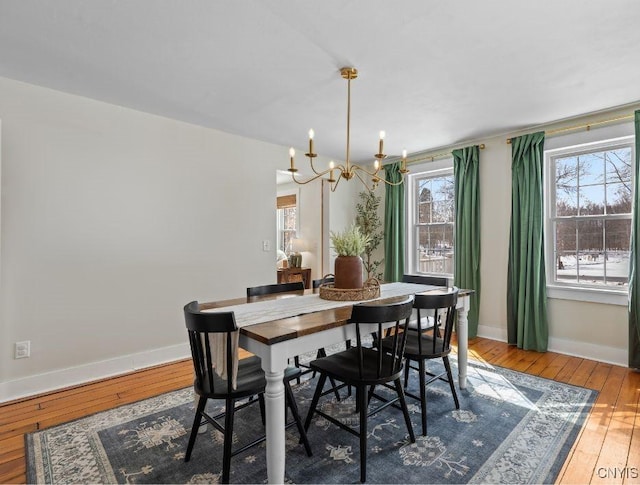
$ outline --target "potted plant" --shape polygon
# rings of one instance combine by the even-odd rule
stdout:
[[[363,234],[358,226],[354,224],[345,230],[337,233],[331,232],[330,235],[332,246],[338,255],[334,264],[334,273],[335,277],[334,284],[334,288],[350,289],[363,288],[363,263],[361,256],[365,249],[369,241],[369,237]]]
[[[363,257],[364,268],[367,278],[373,277],[382,280],[383,278],[381,267],[384,259],[375,259],[374,254],[383,241],[382,222],[379,212],[379,208],[381,201],[381,196],[377,195],[371,191],[363,191],[359,193],[360,202],[356,206],[357,215],[356,222],[362,233],[370,238],[366,246]]]

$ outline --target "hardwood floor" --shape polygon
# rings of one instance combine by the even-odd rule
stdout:
[[[595,405],[558,478],[557,483],[577,484],[592,483],[612,483],[629,484],[640,483],[640,373],[621,367],[549,352],[544,354],[520,350],[503,343],[481,338],[470,340],[469,351],[470,357],[496,365],[600,391]],[[25,433],[59,424],[120,405],[188,386],[192,384],[192,362],[186,360],[47,394],[0,405],[0,483],[26,483],[26,470],[24,440]]]

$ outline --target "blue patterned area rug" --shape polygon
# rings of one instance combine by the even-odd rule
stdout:
[[[447,384],[438,382],[428,386],[428,437],[421,437],[419,402],[408,399],[417,440],[414,445],[409,442],[401,412],[392,407],[384,410],[369,420],[368,483],[553,483],[559,472],[597,395],[594,391],[483,364],[470,363],[467,389],[459,392],[461,410],[456,410]],[[183,460],[194,411],[192,389],[184,389],[114,409],[27,436],[28,483],[217,483],[220,478],[222,454],[221,435],[210,428],[197,438],[191,461],[185,464]],[[357,483],[359,479],[359,459],[357,438],[316,416],[309,431],[309,439],[315,456],[307,458],[294,426],[287,431],[286,481],[290,483]],[[263,443],[232,458],[231,483],[266,483],[265,449]],[[236,413],[237,445],[249,441],[263,431],[257,405]],[[336,403],[329,394],[325,399],[324,409],[357,425],[352,398]],[[315,381],[304,381],[294,389],[304,419],[313,392]],[[417,377],[413,375],[409,385],[415,394]]]

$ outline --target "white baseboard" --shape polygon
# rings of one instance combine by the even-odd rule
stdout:
[[[479,325],[478,327],[477,336],[503,342],[507,342],[507,333],[506,328],[492,327],[491,326]]]
[[[554,352],[620,366],[624,367],[628,367],[628,349],[617,348],[570,340],[552,337],[549,337],[548,350]],[[508,339],[506,328],[494,327],[479,325],[478,330],[478,336],[507,343]]]
[[[189,345],[185,343],[124,356],[74,367],[58,370],[37,375],[0,383],[0,403],[56,390],[122,374],[190,357]]]
[[[550,337],[547,350],[567,355],[574,356],[620,366],[624,367],[628,367],[628,348],[618,348],[605,346]]]

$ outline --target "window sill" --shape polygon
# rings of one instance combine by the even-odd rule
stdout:
[[[549,285],[547,288],[547,297],[553,299],[571,300],[624,306],[628,305],[628,292],[606,290],[585,288],[558,286],[553,286]]]

